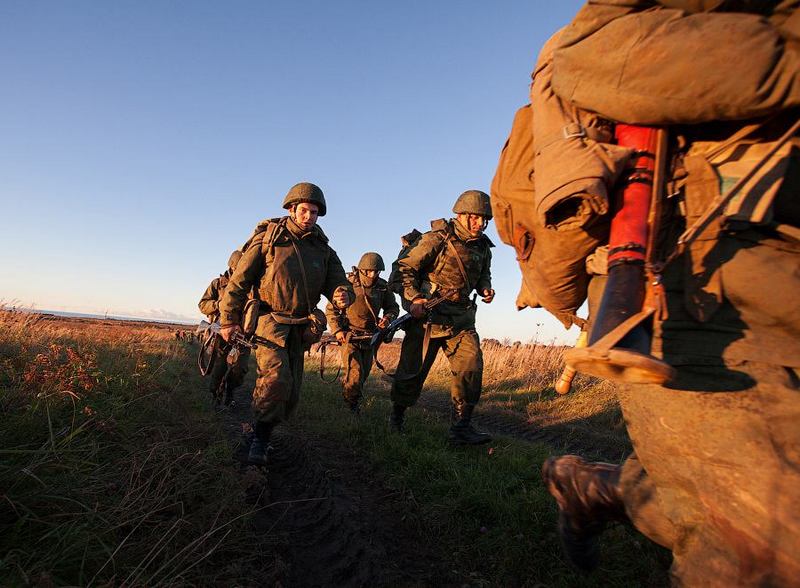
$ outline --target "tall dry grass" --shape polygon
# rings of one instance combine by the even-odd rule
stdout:
[[[219,579],[244,580],[260,556],[250,542],[244,482],[230,464],[230,448],[224,433],[207,410],[186,344],[175,340],[172,330],[155,325],[54,318],[30,313],[0,311],[0,474],[0,585],[212,585]]]

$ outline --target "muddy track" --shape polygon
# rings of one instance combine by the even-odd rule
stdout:
[[[235,407],[220,413],[231,435],[237,442],[236,457],[252,484],[252,498],[262,506],[271,505],[257,512],[254,525],[270,544],[277,545],[278,560],[278,583],[288,587],[339,586],[387,586],[454,585],[458,579],[441,576],[441,557],[436,548],[425,544],[425,539],[413,525],[415,505],[405,496],[382,485],[372,468],[349,449],[324,438],[315,436],[296,424],[277,428],[273,436],[267,469],[255,468],[245,464],[250,435],[241,433],[251,418],[248,392],[238,391]]]

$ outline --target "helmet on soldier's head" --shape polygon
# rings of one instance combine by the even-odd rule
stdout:
[[[283,202],[283,208],[288,210],[293,205],[305,202],[316,204],[319,208],[319,216],[325,216],[326,212],[326,204],[323,192],[319,187],[312,183],[306,182],[301,182],[293,186],[287,194]]]
[[[233,271],[236,267],[243,254],[240,250],[236,249],[231,255],[228,262],[228,267]]]
[[[363,271],[367,271],[371,270],[376,271],[381,271],[385,270],[384,262],[381,256],[375,252],[368,252],[363,254],[358,264],[357,268]]]
[[[488,220],[492,220],[492,213],[489,195],[479,190],[468,190],[461,194],[456,201],[453,207],[452,211],[457,214],[474,214],[482,216]]]

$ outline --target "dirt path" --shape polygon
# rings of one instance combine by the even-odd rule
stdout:
[[[236,446],[236,457],[252,486],[252,499],[263,506],[270,505],[257,513],[254,523],[259,533],[277,554],[275,582],[288,587],[339,586],[461,586],[464,580],[453,576],[440,545],[434,545],[420,526],[422,519],[412,498],[385,486],[371,464],[348,447],[312,433],[297,421],[277,428],[273,435],[269,466],[265,469],[247,466],[246,457],[250,439],[249,424],[252,420],[249,395],[254,382],[252,372],[247,383],[237,391],[234,406],[218,413]],[[524,413],[486,403],[476,416],[476,425],[489,433],[552,445],[555,452],[575,452],[614,461],[620,458],[619,440],[604,436],[588,424],[563,423],[546,426],[528,420]],[[450,403],[447,393],[440,390],[425,390],[415,410],[429,410],[448,419]],[[371,379],[368,394],[388,394],[388,384],[383,380]]]
[[[297,423],[281,426],[274,432],[268,468],[262,469],[245,465],[250,435],[242,432],[251,420],[249,385],[237,392],[235,406],[219,413],[236,444],[236,457],[242,464],[242,470],[253,482],[253,499],[264,505],[273,505],[258,512],[254,524],[269,543],[276,545],[279,558],[277,582],[288,587],[337,586],[382,586],[459,585],[459,579],[450,577],[439,550],[428,542],[414,521],[419,521],[413,500],[383,485],[370,465],[349,448],[312,434]]]

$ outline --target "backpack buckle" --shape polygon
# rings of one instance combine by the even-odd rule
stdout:
[[[564,139],[577,138],[585,138],[587,135],[586,129],[582,125],[578,123],[571,123],[562,127],[562,134]]]

